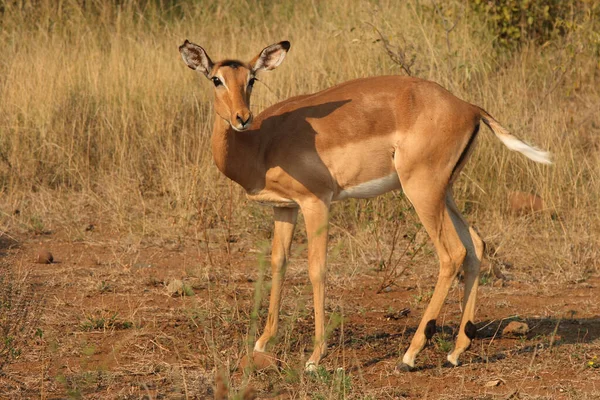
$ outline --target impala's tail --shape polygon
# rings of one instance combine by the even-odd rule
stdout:
[[[552,164],[551,158],[551,154],[548,152],[527,144],[510,133],[504,128],[492,117],[483,109],[479,108],[482,120],[493,132],[496,136],[505,146],[511,150],[519,152],[528,158],[536,162],[546,164]]]

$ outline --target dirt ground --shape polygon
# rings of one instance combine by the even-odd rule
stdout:
[[[305,266],[305,249],[301,243],[288,269],[278,339],[271,347],[279,360],[279,367],[244,375],[237,366],[266,317],[269,271],[262,283],[261,250],[236,238],[225,244],[114,238],[90,227],[76,242],[58,234],[1,236],[0,273],[4,277],[3,300],[17,306],[4,311],[3,328],[13,331],[12,353],[1,353],[0,398],[61,398],[120,399],[213,398],[216,372],[221,371],[231,383],[231,394],[247,386],[253,387],[259,398],[362,398],[585,399],[600,398],[600,277],[596,275],[583,280],[559,284],[517,278],[528,272],[506,263],[500,277],[482,276],[477,313],[478,337],[457,368],[444,364],[459,318],[460,283],[455,284],[438,321],[438,332],[418,358],[416,371],[396,376],[391,372],[408,344],[435,283],[437,267],[432,254],[421,270],[410,270],[380,295],[376,293],[383,276],[373,268],[346,266],[342,257],[332,257],[328,278],[329,352],[316,375],[305,375],[302,367],[312,348],[312,297]],[[501,334],[505,326],[514,319],[528,324],[528,334],[514,337]],[[44,247],[55,256],[52,264],[36,264],[37,252]],[[253,304],[260,306],[256,319],[252,317]]]

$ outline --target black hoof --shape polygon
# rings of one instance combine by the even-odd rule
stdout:
[[[442,365],[443,368],[452,368],[459,367],[461,365],[460,361],[455,365],[449,361],[445,361]]]
[[[400,364],[397,364],[394,370],[394,374],[397,375],[399,375],[406,372],[410,372],[415,369],[407,364],[403,363],[398,363]]]

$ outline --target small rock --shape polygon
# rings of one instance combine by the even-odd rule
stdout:
[[[542,211],[546,208],[543,200],[539,195],[522,192],[511,192],[508,199],[510,212],[514,215],[524,215]]]
[[[405,317],[409,315],[411,311],[410,310],[409,308],[405,308],[397,312],[393,312],[387,313],[383,316],[388,320],[398,320]]]
[[[493,274],[496,278],[504,280],[505,279],[506,279],[504,275],[497,264],[493,263],[491,269]]]
[[[50,264],[54,262],[53,255],[46,249],[42,249],[40,250],[39,250],[36,256],[35,262],[41,264]]]
[[[267,352],[261,352],[253,351],[253,357],[252,364],[256,370],[261,370],[272,367],[278,367],[278,360],[274,354]],[[251,366],[250,361],[246,355],[242,359],[240,363],[239,369],[243,370]]]
[[[503,383],[503,380],[499,379],[496,379],[486,382],[484,386],[489,388],[490,387],[496,387]]]
[[[550,346],[553,346],[554,344],[562,341],[562,336],[558,335],[552,335],[550,339]]]
[[[167,286],[167,290],[169,295],[172,296],[182,296],[184,293],[184,282],[178,279],[173,279]]]
[[[503,330],[502,332],[503,336],[521,336],[525,335],[529,332],[529,328],[527,324],[522,322],[515,321],[511,321]]]

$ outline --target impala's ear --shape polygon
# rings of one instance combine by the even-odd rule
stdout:
[[[260,54],[253,59],[250,63],[253,72],[255,73],[262,70],[268,71],[276,68],[282,63],[290,47],[290,41],[283,41],[279,43],[271,45],[262,50]]]
[[[203,48],[195,44],[190,42],[186,39],[185,41],[179,48],[180,53],[184,61],[188,67],[194,70],[201,72],[208,77],[213,67],[213,64],[209,57]]]

